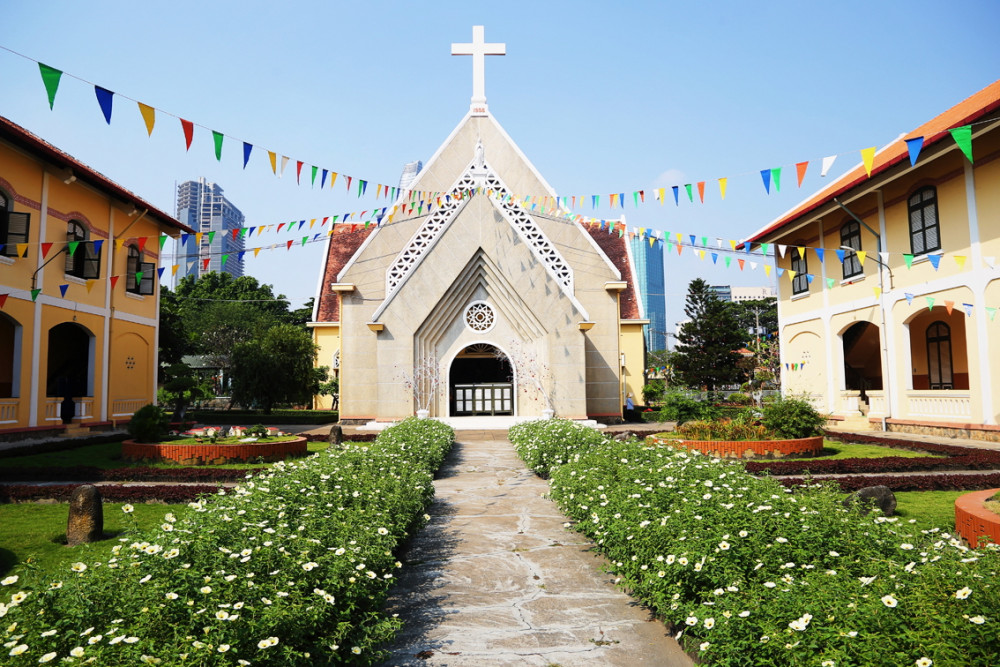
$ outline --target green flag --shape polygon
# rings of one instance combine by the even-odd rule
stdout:
[[[903,256],[905,264],[908,270],[912,268],[912,263],[915,255],[903,253]]]
[[[41,289],[32,289],[31,292],[31,298],[33,302],[36,300],[41,291]]]
[[[968,125],[951,129],[950,132],[957,145],[970,162],[973,162],[972,145],[971,126]]]
[[[208,233],[208,243],[210,244],[213,242],[216,231],[213,230]]]
[[[167,238],[168,238],[166,234],[161,234],[159,237],[159,246],[162,251],[163,247]]]
[[[217,161],[221,161],[222,148],[224,135],[221,133],[213,130],[212,133],[215,146],[215,153]]]
[[[772,182],[775,187],[776,192],[780,192],[780,187],[781,167],[771,168],[771,178]]]
[[[62,71],[50,67],[39,62],[38,64],[43,82],[46,89],[50,106],[50,110],[53,109],[55,96],[61,79]]]
[[[70,256],[74,256],[76,252],[78,246],[80,242],[78,241],[73,241],[68,243],[68,252]]]

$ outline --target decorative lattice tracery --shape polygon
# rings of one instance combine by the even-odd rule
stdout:
[[[469,305],[465,312],[465,322],[469,329],[479,332],[486,332],[492,329],[496,321],[495,313],[492,307],[488,303],[481,301],[476,301]]]

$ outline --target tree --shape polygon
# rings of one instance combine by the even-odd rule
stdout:
[[[746,342],[757,339],[775,335],[778,331],[777,300],[773,296],[762,299],[750,300],[731,303],[730,307],[739,328],[745,335]]]
[[[163,371],[168,379],[162,386],[158,395],[158,401],[173,405],[173,417],[175,421],[184,422],[186,410],[194,401],[210,397],[212,392],[188,365],[181,363],[172,364]]]
[[[740,356],[738,352],[746,342],[728,304],[718,299],[703,279],[695,279],[690,283],[684,311],[690,321],[683,324],[677,337],[678,343],[674,360],[674,369],[681,381],[691,387],[704,387],[711,392],[726,385],[740,384],[745,378],[745,371],[739,367]]]
[[[279,324],[259,333],[250,340],[237,343],[233,346],[231,372],[233,401],[245,407],[260,407],[265,414],[270,414],[275,405],[281,403],[301,404],[310,402],[313,396],[318,393],[322,382],[326,379],[326,368],[313,368],[316,357],[317,349],[308,333],[293,324]]]

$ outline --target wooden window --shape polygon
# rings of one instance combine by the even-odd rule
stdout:
[[[792,255],[791,260],[791,270],[796,273],[792,281],[792,290],[793,294],[797,294],[808,293],[809,289],[807,261],[804,253],[800,254],[798,248],[791,248]]]
[[[12,199],[0,191],[0,255],[14,257],[18,255],[17,244],[28,243],[30,223],[30,214],[12,211]]]
[[[847,247],[852,248],[852,251],[845,251],[845,257],[842,265],[843,271],[843,278],[848,279],[856,276],[863,275],[863,268],[856,252],[862,249],[860,224],[856,221],[851,220],[847,222],[841,227],[840,234],[840,244],[842,248]]]
[[[141,295],[153,295],[155,284],[154,279],[156,268],[155,263],[142,261],[142,252],[135,246],[128,246],[128,253],[126,271],[126,290],[131,293]]]
[[[936,188],[929,186],[920,189],[910,196],[908,204],[911,245],[911,253],[916,256],[941,249],[940,230],[936,193]]]

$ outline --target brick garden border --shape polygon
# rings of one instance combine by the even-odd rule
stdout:
[[[989,537],[990,541],[1000,545],[1000,515],[988,510],[984,505],[985,501],[995,495],[1000,494],[1000,487],[961,495],[955,501],[955,516],[956,530],[971,547],[977,546],[979,537],[984,535]]]
[[[669,438],[650,438],[657,444],[674,446],[697,450],[701,453],[722,458],[738,458],[742,459],[763,457],[772,458],[781,458],[789,456],[816,456],[822,452],[824,444],[824,436],[815,436],[810,438],[752,441],[716,441],[684,440]]]
[[[172,461],[185,465],[217,465],[261,460],[267,462],[278,461],[290,456],[305,456],[308,452],[307,438],[299,437],[294,440],[270,443],[253,442],[249,443],[225,444],[202,443],[198,444],[138,443],[133,440],[125,440],[122,444],[122,455],[124,459],[132,461]]]

